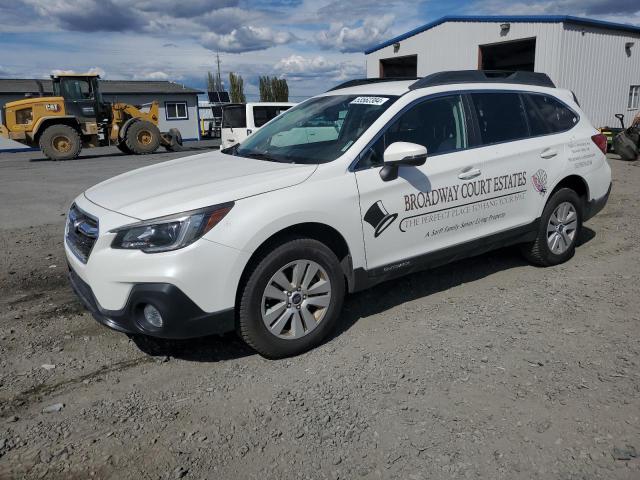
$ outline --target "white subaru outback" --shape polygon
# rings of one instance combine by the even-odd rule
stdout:
[[[590,124],[571,92],[557,89],[544,73],[441,72],[415,81],[360,80],[350,82],[306,101],[280,115],[242,143],[225,151],[204,153],[132,171],[92,187],[75,199],[69,213],[64,241],[73,288],[98,321],[121,332],[169,338],[187,338],[234,330],[260,354],[272,359],[297,354],[319,344],[338,322],[345,292],[354,292],[401,275],[516,243],[533,264],[548,266],[567,261],[574,253],[582,224],[605,206],[611,187],[611,171],[605,157],[607,140]]]

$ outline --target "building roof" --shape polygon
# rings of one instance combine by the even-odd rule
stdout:
[[[168,81],[146,81],[112,80],[100,80],[100,86],[103,94],[200,94],[204,92],[180,84]],[[0,79],[0,94],[35,94],[39,93],[39,89],[38,82],[41,82],[44,93],[49,94],[53,92],[51,80],[47,79],[38,80],[34,79]]]
[[[632,25],[578,17],[565,15],[513,15],[511,16],[445,16],[432,22],[416,28],[410,31],[368,49],[364,53],[369,54],[403,40],[448,22],[471,22],[528,23],[565,23],[633,33],[640,34],[640,27]]]

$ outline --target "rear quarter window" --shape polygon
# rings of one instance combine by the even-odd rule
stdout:
[[[532,103],[538,113],[538,115],[548,131],[544,133],[557,133],[566,131],[572,128],[578,121],[578,115],[560,101],[550,96],[542,94],[526,94],[528,101]],[[531,132],[535,135],[537,133]]]
[[[490,144],[510,141],[527,138],[529,133],[525,111],[519,93],[515,92],[492,92],[488,93],[471,93],[471,98],[478,122],[482,144]]]

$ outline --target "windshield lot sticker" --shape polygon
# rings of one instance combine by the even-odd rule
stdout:
[[[544,169],[539,169],[532,177],[532,182],[535,189],[537,191],[542,195],[546,194],[547,188],[547,175]]]
[[[374,228],[374,238],[376,238],[394,222],[398,216],[398,213],[389,214],[383,204],[381,200],[379,200],[371,206],[364,215],[364,220]]]
[[[352,104],[360,104],[367,105],[378,106],[382,105],[390,99],[382,97],[367,97],[361,96],[363,97],[358,97],[349,103]]]

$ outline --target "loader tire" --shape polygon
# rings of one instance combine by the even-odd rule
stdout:
[[[122,141],[115,146],[123,153],[127,155],[130,155],[134,153],[128,148],[128,147],[124,141]]]
[[[160,144],[160,130],[152,123],[147,121],[141,120],[130,125],[127,129],[125,136],[125,144],[131,151],[131,152],[139,155],[150,154],[156,151]]]
[[[61,124],[48,126],[39,138],[39,145],[41,150],[47,158],[54,161],[65,160],[69,160],[77,158],[82,148],[82,144],[80,136],[75,129],[67,125]]]

